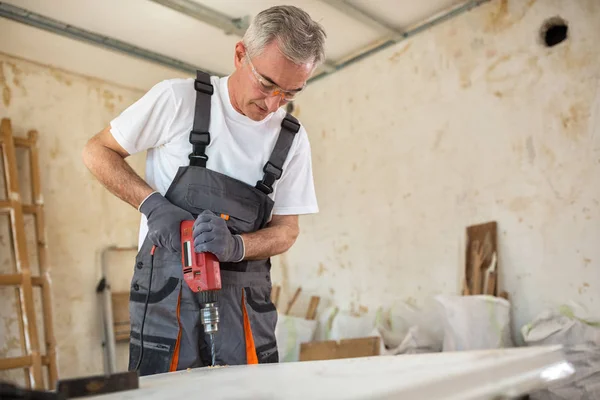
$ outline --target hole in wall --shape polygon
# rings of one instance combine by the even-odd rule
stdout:
[[[544,22],[540,31],[540,35],[542,43],[547,47],[552,47],[566,40],[568,36],[568,26],[567,22],[563,19],[559,17],[552,17]]]

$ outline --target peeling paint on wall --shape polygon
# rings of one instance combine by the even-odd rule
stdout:
[[[10,117],[15,136],[26,136],[27,130],[38,129],[42,190],[45,203],[47,243],[49,255],[55,330],[57,344],[59,373],[62,378],[100,373],[103,369],[99,308],[95,289],[100,275],[99,254],[102,249],[111,245],[130,246],[137,243],[139,213],[107,192],[91,175],[81,161],[81,151],[87,139],[105,127],[120,111],[140,97],[142,93],[61,70],[45,67],[0,53],[0,89],[3,93],[4,107],[0,107],[0,118]],[[3,338],[0,353],[20,352],[20,335],[14,306],[15,296],[13,290],[0,292],[0,330]],[[3,273],[15,271],[16,265],[12,254],[8,218],[0,218],[0,269]],[[112,266],[114,284],[128,287],[134,253],[121,264]],[[18,153],[20,183],[24,201],[30,201],[27,158]],[[33,219],[27,217],[28,251],[34,273],[38,271]],[[141,174],[144,169],[144,154],[128,157],[128,162]],[[0,378],[22,383],[23,371],[0,372]],[[38,315],[41,345],[43,341],[41,315]],[[120,355],[128,352],[127,345],[117,347]],[[6,191],[0,178],[2,193]],[[41,310],[37,296],[37,310]],[[121,363],[120,370],[127,369]]]
[[[508,291],[515,308],[513,326],[517,338],[519,328],[544,309],[572,299],[590,307],[599,301],[600,271],[596,264],[600,258],[600,185],[600,51],[592,38],[598,37],[600,9],[597,1],[556,2],[496,0],[335,74],[310,87],[298,102],[311,142],[320,214],[300,218],[305,227],[295,245],[286,256],[286,280],[324,297],[342,309],[358,311],[360,304],[372,311],[401,300],[419,306],[436,293],[460,293],[464,227],[475,223],[497,219],[500,237],[500,288]],[[539,43],[539,29],[545,20],[557,15],[569,22],[569,39],[550,49]],[[375,77],[364,85],[347,85],[366,76]],[[329,93],[335,93],[340,102],[323,104]],[[279,259],[274,260],[274,282],[279,282]],[[348,242],[348,250],[339,251]]]
[[[4,106],[6,107],[10,106],[11,96],[11,89],[8,84],[4,72],[4,63],[0,63],[0,86],[2,89],[2,97]]]
[[[494,2],[496,7],[488,14],[485,31],[488,33],[499,33],[508,29],[523,19],[528,11],[537,0],[528,0],[527,2],[503,0],[498,0]]]

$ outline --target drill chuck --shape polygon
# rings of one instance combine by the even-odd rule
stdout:
[[[204,332],[211,334],[218,331],[219,315],[218,308],[215,303],[206,303],[201,310],[201,322],[204,327]]]

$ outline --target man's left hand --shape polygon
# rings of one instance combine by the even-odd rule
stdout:
[[[231,234],[224,219],[221,218],[208,210],[204,210],[197,218],[194,224],[193,231],[195,253],[199,253],[208,252],[213,254],[218,258],[220,262],[241,262],[244,256],[244,244],[242,238],[238,235]]]

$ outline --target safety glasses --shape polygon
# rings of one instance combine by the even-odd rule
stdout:
[[[299,93],[303,90],[306,85],[306,82],[301,89],[294,91],[287,91],[282,89],[278,86],[257,72],[249,57],[247,51],[245,56],[251,68],[251,71],[255,78],[257,82],[257,86],[262,93],[267,96],[280,96],[284,100],[288,102],[293,101]]]

